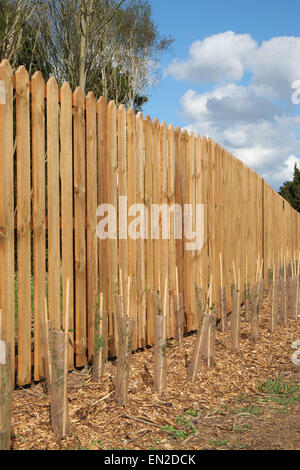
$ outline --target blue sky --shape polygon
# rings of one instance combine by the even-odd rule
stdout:
[[[280,1],[276,0],[205,0],[151,0],[154,19],[163,35],[171,35],[175,40],[170,54],[160,62],[160,81],[157,87],[151,90],[150,102],[144,107],[143,114],[197,132],[203,135],[209,135],[259,173],[276,189],[287,179],[291,179],[295,162],[300,168],[300,104],[292,104],[292,83],[300,79],[300,32],[299,28],[300,2],[295,0]]]

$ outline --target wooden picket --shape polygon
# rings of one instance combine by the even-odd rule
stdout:
[[[20,66],[16,73],[16,122],[17,144],[17,231],[18,235],[17,239],[18,261],[18,352],[18,384],[23,385],[29,382],[31,378],[31,245],[31,235],[30,226],[31,212],[30,164],[30,120],[29,97],[29,76],[24,66]]]
[[[94,327],[95,316],[98,300],[98,261],[97,238],[96,230],[97,220],[97,150],[96,146],[97,140],[96,101],[96,99],[93,93],[89,93],[86,98],[86,241],[87,273],[87,318],[88,330],[87,334],[88,338],[88,359],[92,359],[94,350],[94,336],[95,332]]]
[[[74,263],[73,244],[73,149],[72,128],[73,124],[72,113],[72,90],[67,82],[61,87],[61,118],[60,122],[61,148],[61,162],[60,166],[61,186],[61,239],[62,261],[62,283],[63,295],[62,299],[63,315],[63,326],[65,326],[66,308],[66,291],[67,281],[69,278],[69,334],[72,342],[74,342],[74,294],[73,283],[74,279],[73,268]],[[74,364],[74,352],[72,346],[69,344],[69,368],[72,368]]]
[[[43,320],[44,302],[46,295],[46,271],[45,216],[45,131],[45,84],[41,72],[36,72],[32,79],[32,182],[32,197],[33,237],[33,264],[34,286],[34,380],[39,380],[43,375],[42,350],[42,342],[40,325]]]
[[[76,366],[80,366],[85,365],[86,361],[87,330],[86,321],[86,314],[87,310],[86,303],[86,230],[86,190],[85,133],[85,115],[84,111],[85,105],[85,96],[80,88],[77,87],[73,95],[74,113],[74,213],[75,217],[74,232],[75,254],[75,338]]]
[[[6,339],[14,345],[16,335],[15,330],[15,263],[14,240],[14,137],[13,130],[14,126],[13,115],[13,72],[9,63],[7,60],[3,60],[0,65],[0,80],[4,82],[5,90],[5,103],[0,103],[0,206],[0,263],[2,274],[0,277],[0,302],[3,315],[3,325],[6,330]],[[15,383],[15,348],[11,347],[12,369],[12,382]]]
[[[52,322],[54,328],[60,329],[61,325],[60,283],[60,274],[61,270],[60,261],[60,237],[59,216],[60,214],[59,205],[59,125],[58,86],[56,81],[52,76],[47,83],[47,184],[47,204],[48,226],[48,290],[49,318]]]

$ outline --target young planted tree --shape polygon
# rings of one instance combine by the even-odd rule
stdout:
[[[107,339],[107,312],[103,308],[103,295],[101,292],[100,297],[100,305],[96,307],[95,312],[95,323],[94,346],[93,374],[93,381],[98,382],[102,381],[103,377],[104,369],[105,355],[105,351]]]

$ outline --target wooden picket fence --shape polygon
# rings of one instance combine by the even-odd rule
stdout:
[[[44,298],[48,301],[49,318],[56,329],[64,326],[66,302],[66,281],[70,279],[69,311],[72,345],[69,352],[69,367],[84,366],[93,355],[94,321],[99,293],[103,293],[104,307],[108,312],[110,346],[106,354],[115,355],[116,308],[115,296],[120,290],[120,270],[122,274],[122,291],[126,292],[128,275],[130,279],[130,315],[135,319],[133,341],[134,350],[154,343],[152,293],[161,289],[167,277],[169,285],[167,316],[167,333],[170,338],[175,334],[174,300],[177,266],[179,292],[184,293],[185,329],[190,331],[197,327],[195,286],[201,285],[206,291],[211,273],[214,279],[213,297],[217,300],[220,281],[220,253],[222,253],[222,284],[226,287],[228,310],[230,306],[233,261],[241,268],[241,280],[255,281],[257,255],[264,260],[265,277],[269,266],[288,253],[291,257],[298,253],[298,244],[300,217],[261,177],[211,139],[183,131],[127,110],[122,105],[117,109],[114,102],[106,103],[103,97],[97,101],[91,92],[86,97],[78,87],[73,93],[67,82],[60,89],[52,76],[46,85],[41,73],[37,71],[31,79],[23,65],[13,74],[9,62],[5,59],[0,66],[0,78],[5,84],[5,103],[0,105],[0,300],[8,341],[16,345],[12,350],[12,362],[17,384],[21,386],[44,377],[42,354],[41,323],[44,318]],[[97,238],[97,207],[106,202],[118,208],[119,196],[128,196],[128,208],[133,204],[144,204],[150,213],[152,204],[191,204],[194,212],[195,204],[205,204],[205,237],[203,250],[194,252],[185,250],[186,239],[175,240],[172,222],[170,240],[156,239],[149,238],[136,240],[123,236],[127,225],[134,219],[122,220],[115,239],[101,240]]]

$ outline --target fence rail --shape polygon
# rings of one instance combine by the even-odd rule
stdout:
[[[5,84],[5,104],[0,104],[0,301],[8,340],[17,346],[12,352],[12,364],[17,373],[17,384],[21,386],[44,376],[41,348],[41,325],[44,313],[44,299],[47,298],[49,317],[55,327],[63,327],[66,304],[66,280],[70,279],[69,309],[74,349],[70,346],[69,367],[82,366],[93,356],[94,315],[99,293],[103,292],[104,308],[108,313],[110,343],[107,354],[115,354],[116,311],[115,296],[121,288],[125,293],[128,275],[130,279],[130,314],[135,320],[133,343],[134,349],[153,344],[153,322],[152,291],[161,290],[166,277],[169,285],[169,298],[167,312],[167,331],[169,338],[175,335],[174,295],[176,288],[176,266],[178,270],[178,289],[184,296],[185,326],[189,332],[197,327],[195,285],[207,290],[210,273],[214,279],[213,297],[217,299],[220,282],[227,288],[227,306],[230,311],[233,260],[241,271],[241,279],[255,280],[257,255],[264,260],[264,275],[268,277],[268,267],[282,258],[297,256],[300,216],[257,174],[211,139],[180,130],[125,109],[122,105],[117,109],[114,102],[106,103],[103,97],[97,101],[91,92],[86,97],[78,87],[73,93],[67,82],[60,89],[53,76],[46,85],[40,72],[36,72],[31,79],[23,65],[14,73],[5,59],[0,66],[0,78]],[[150,214],[152,204],[190,204],[194,211],[197,204],[205,204],[205,235],[202,251],[189,251],[185,249],[186,238],[175,240],[172,222],[170,239],[126,239],[124,232],[134,218],[122,219],[119,196],[127,196],[127,205],[144,204]],[[117,237],[103,241],[97,238],[97,206],[111,203],[117,210]],[[223,267],[220,271],[220,252]]]

